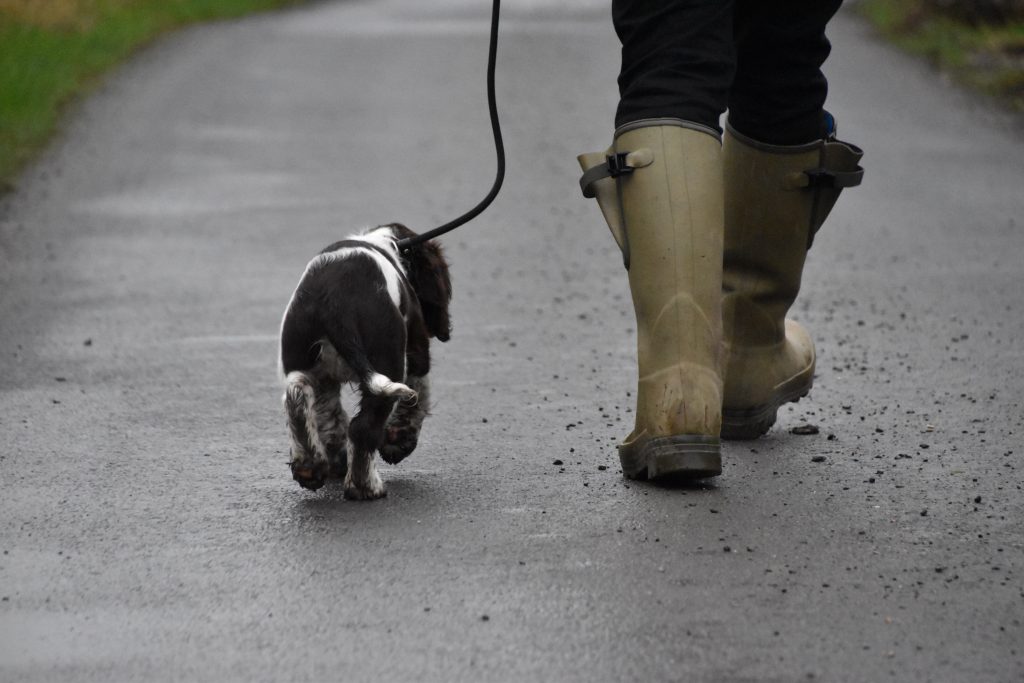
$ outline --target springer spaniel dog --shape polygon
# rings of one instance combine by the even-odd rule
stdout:
[[[309,262],[285,311],[281,327],[280,368],[286,386],[283,399],[291,440],[290,465],[293,477],[303,487],[316,491],[330,477],[344,478],[344,494],[348,499],[369,500],[387,495],[373,460],[377,450],[387,463],[396,464],[414,451],[429,407],[429,338],[448,341],[451,327],[448,308],[452,292],[448,268],[440,247],[431,240],[400,254],[397,241],[416,234],[399,223],[375,227],[328,246]],[[359,412],[349,421],[342,406],[339,393],[344,383],[357,383],[360,393]]]

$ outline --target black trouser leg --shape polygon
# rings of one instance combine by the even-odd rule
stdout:
[[[774,2],[759,0],[737,0],[735,10],[735,33],[737,66],[729,100],[729,123],[738,131],[758,141],[779,145],[796,145],[823,138],[827,132],[824,128],[824,105],[829,85],[820,69],[832,49],[825,35],[825,26],[841,5],[841,0],[793,0]]]
[[[671,117],[701,124],[719,131],[719,117],[728,104],[729,89],[735,72],[732,0],[612,0],[613,24],[622,44],[622,67],[619,78],[620,102],[616,117],[616,127],[641,119]]]
[[[622,67],[619,78],[620,102],[616,116],[616,127],[640,119],[670,117],[691,121],[719,130],[719,117],[729,106],[731,122],[737,129],[755,139],[774,144],[796,144],[820,138],[827,85],[820,69],[831,48],[824,34],[825,26],[841,4],[841,0],[612,0],[613,21],[622,45]]]

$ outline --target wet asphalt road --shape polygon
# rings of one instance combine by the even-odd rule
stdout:
[[[507,186],[485,217],[445,239],[455,284],[453,339],[435,347],[434,408],[417,453],[397,467],[382,466],[390,495],[375,504],[346,502],[337,484],[310,494],[290,480],[275,368],[275,334],[283,308],[308,257],[357,226],[399,220],[422,230],[474,205],[489,186],[493,166],[483,91],[487,2],[319,2],[297,11],[187,30],[146,49],[71,113],[65,133],[0,204],[0,681],[1014,681],[1024,679],[1024,443],[1024,333],[1023,138],[1012,122],[881,45],[849,15],[833,22],[832,102],[843,137],[867,148],[865,186],[847,193],[815,244],[795,312],[819,341],[819,373],[812,396],[784,412],[768,438],[725,447],[725,474],[705,489],[668,490],[622,480],[613,445],[630,429],[634,324],[621,262],[594,205],[577,196],[575,154],[607,145],[615,102],[616,46],[603,2],[506,2],[499,61],[499,96],[509,153]],[[820,434],[790,433],[809,422]]]

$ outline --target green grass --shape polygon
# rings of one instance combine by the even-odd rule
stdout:
[[[52,135],[67,104],[93,86],[101,75],[159,34],[188,23],[233,17],[252,12],[292,4],[298,0],[63,0],[46,0],[33,6],[32,0],[3,0],[0,4],[0,191],[9,186],[14,176]],[[50,9],[37,9],[42,4]]]
[[[1019,112],[1024,112],[1024,21],[1017,20],[998,25],[971,25],[934,12],[919,0],[864,0],[859,5],[860,10],[882,33],[903,49],[926,58],[960,82],[992,95]]]

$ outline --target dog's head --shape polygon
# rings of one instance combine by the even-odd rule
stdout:
[[[449,307],[451,296],[451,283],[448,265],[439,244],[432,240],[413,247],[402,255],[408,278],[418,297],[426,326],[430,335],[443,342],[449,341],[451,330]],[[398,240],[417,236],[415,232],[403,225],[395,223],[388,226]]]

